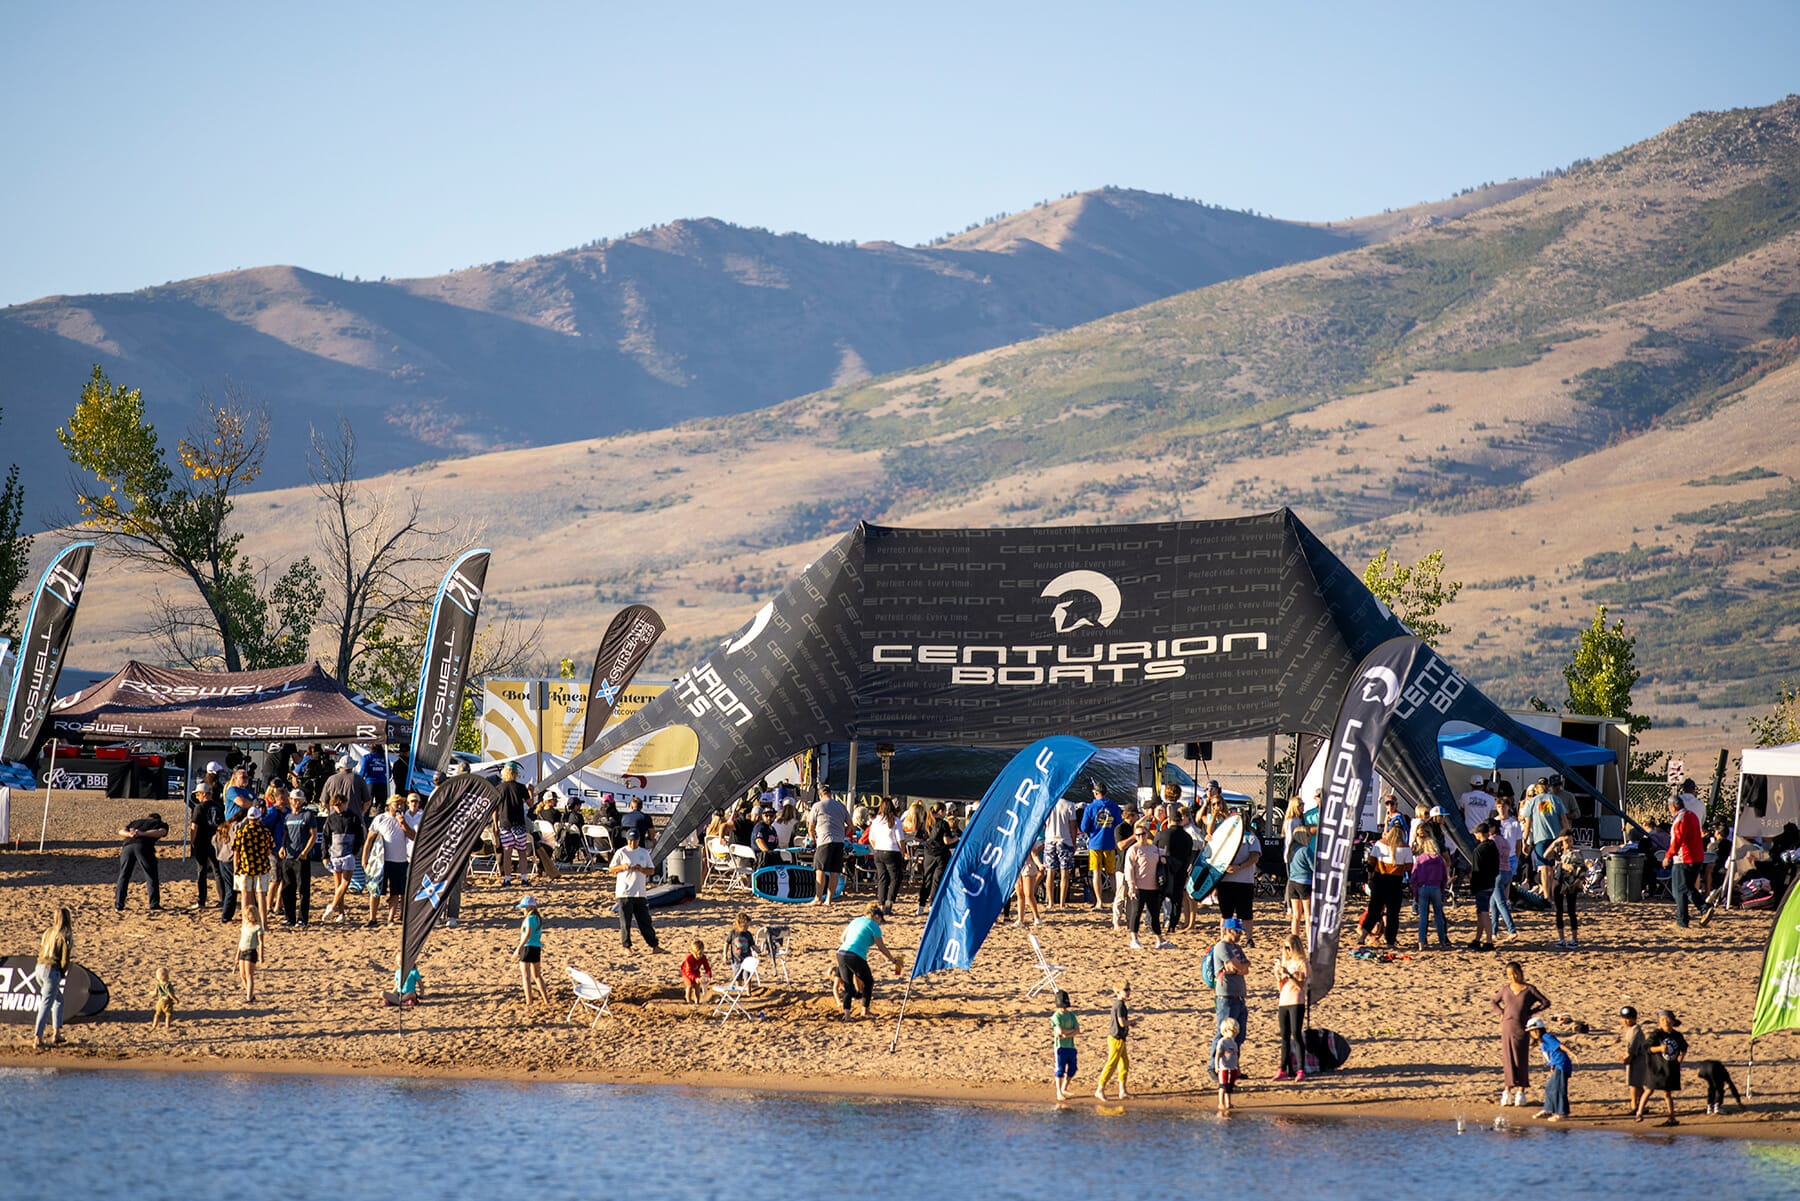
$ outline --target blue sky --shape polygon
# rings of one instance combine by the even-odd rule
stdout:
[[[10,1],[0,17],[0,304],[61,292],[119,291],[237,267],[286,262],[347,276],[422,275],[560,249],[683,216],[710,216],[830,239],[918,241],[1063,192],[1111,183],[1187,195],[1285,217],[1330,220],[1442,197],[1472,183],[1534,173],[1642,139],[1695,110],[1767,104],[1800,87],[1800,3],[1328,4],[709,4],[119,4]]]

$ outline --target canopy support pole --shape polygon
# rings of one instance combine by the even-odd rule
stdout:
[[[44,806],[40,827],[39,854],[44,851],[47,832],[47,827],[58,746],[58,740],[53,737],[50,741],[50,764],[44,780]]]
[[[194,745],[191,740],[186,743],[186,766],[185,770],[183,804],[189,804],[194,795],[193,764]],[[182,822],[183,834],[182,838],[184,858],[190,857],[189,841],[191,822]]]
[[[910,995],[912,983],[912,978],[909,977],[903,996],[894,1034],[890,1047],[890,1054],[896,1053],[901,1029]]]
[[[1740,766],[1734,809],[1734,817],[1728,841],[1728,856],[1726,878],[1725,906],[1729,911],[1734,890],[1738,833],[1742,807],[1744,783],[1743,778],[1744,774]]]
[[[858,740],[852,739],[848,743],[847,786],[847,805],[853,808],[856,804],[858,780]]]

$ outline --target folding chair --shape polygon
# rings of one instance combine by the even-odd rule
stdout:
[[[754,848],[733,844],[729,850],[731,876],[726,891],[752,891],[752,878],[757,867],[757,857]]]
[[[582,827],[582,851],[588,858],[589,866],[597,867],[610,862],[613,851],[609,832],[604,825],[589,824]]]
[[[763,939],[766,952],[780,970],[784,983],[792,983],[787,964],[788,942],[788,930],[786,926],[769,925],[764,928]]]
[[[590,975],[572,967],[566,969],[574,994],[574,1002],[564,1020],[569,1021],[579,1008],[585,1007],[595,1013],[590,1028],[597,1026],[600,1016],[609,1014],[610,997],[612,990],[611,985],[601,984]]]
[[[713,989],[716,999],[713,1015],[719,1017],[723,1023],[734,1013],[747,1018],[747,1014],[742,1008],[742,1002],[752,992],[752,982],[758,977],[758,958],[752,954],[739,963],[730,980],[724,984],[714,984]]]
[[[1036,967],[1042,975],[1025,995],[1027,999],[1042,991],[1055,990],[1060,976],[1067,969],[1063,966],[1050,963],[1036,935],[1028,933],[1027,937],[1034,955]]]
[[[705,869],[699,892],[704,893],[716,880],[723,879],[730,881],[734,868],[733,861],[728,847],[723,843],[716,840],[709,840],[706,847]]]

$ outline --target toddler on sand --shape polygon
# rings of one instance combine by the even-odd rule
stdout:
[[[1072,1011],[1070,997],[1065,990],[1057,990],[1055,997],[1055,1009],[1052,1015],[1052,1027],[1054,1050],[1055,1098],[1059,1101],[1067,1101],[1067,1089],[1076,1072],[1077,1056],[1074,1037],[1079,1029],[1078,1019]]]
[[[709,984],[712,977],[712,971],[702,940],[696,939],[691,944],[690,953],[683,959],[680,970],[685,986],[686,998],[690,1005],[698,1003],[703,998],[702,975]]]
[[[1218,1100],[1218,1114],[1226,1116],[1232,1112],[1234,1090],[1239,1077],[1239,1048],[1237,1037],[1240,1031],[1239,1022],[1229,1017],[1220,1022],[1218,1029],[1219,1036],[1212,1049],[1211,1066],[1219,1081]]]
[[[167,967],[157,968],[154,978],[154,1006],[151,1027],[153,1031],[160,1022],[167,1029],[172,1029],[175,996]]]

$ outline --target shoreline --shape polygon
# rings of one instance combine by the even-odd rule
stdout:
[[[1213,1111],[1214,1091],[1196,1089],[1152,1091],[1103,1102],[1086,1093],[1060,1105],[1044,1096],[1050,1086],[1000,1082],[974,1083],[910,1077],[887,1077],[878,1082],[854,1075],[767,1079],[726,1072],[627,1072],[565,1067],[509,1069],[473,1068],[402,1061],[369,1066],[339,1061],[111,1053],[25,1052],[0,1049],[0,1069],[250,1075],[441,1081],[510,1085],[571,1084],[762,1093],[877,1102],[901,1101],[946,1104],[1047,1106],[1073,1111],[1088,1108],[1109,1116],[1128,1108],[1187,1115],[1197,1120],[1220,1120]],[[1702,1137],[1781,1143],[1800,1142],[1800,1120],[1765,1116],[1753,1109],[1713,1116],[1689,1114],[1676,1128],[1609,1114],[1585,1113],[1578,1098],[1571,1118],[1557,1124],[1533,1120],[1531,1104],[1518,1108],[1385,1098],[1294,1100],[1290,1096],[1262,1105],[1253,1084],[1237,1093],[1237,1116],[1367,1123],[1427,1124],[1453,1121],[1462,1112],[1469,1134],[1492,1133],[1490,1110],[1507,1118],[1509,1134],[1532,1129],[1547,1131],[1603,1131],[1655,1138]]]
[[[1172,934],[1173,950],[1131,949],[1106,912],[1085,904],[1049,911],[1035,930],[997,924],[968,971],[938,973],[914,983],[898,1053],[888,1051],[903,991],[897,977],[878,974],[873,1021],[841,1021],[828,984],[844,925],[862,906],[777,905],[725,890],[653,914],[665,954],[622,948],[608,879],[580,870],[530,884],[544,914],[544,972],[551,1003],[524,1004],[515,956],[518,889],[471,881],[458,927],[437,930],[424,951],[425,1003],[407,1012],[376,1007],[377,993],[390,986],[400,930],[352,922],[266,930],[255,1003],[245,1003],[236,965],[237,925],[188,907],[197,899],[193,862],[164,854],[162,912],[148,912],[141,882],[115,913],[116,832],[141,804],[86,795],[56,812],[53,850],[0,854],[0,953],[28,954],[59,905],[73,911],[77,962],[107,983],[111,1004],[98,1019],[71,1023],[68,1047],[33,1052],[27,1023],[0,1037],[0,1064],[13,1068],[297,1074],[752,1090],[829,1097],[1050,1107],[1049,999],[1025,994],[1042,979],[1026,935],[1034,933],[1072,996],[1081,1027],[1074,1110],[1090,1104],[1115,987],[1132,985],[1131,1107],[1218,1120],[1206,1067],[1214,1005],[1197,972],[1217,922]],[[1340,1033],[1353,1048],[1345,1068],[1295,1084],[1273,1080],[1278,1057],[1272,954],[1283,924],[1274,904],[1258,904],[1240,1104],[1247,1115],[1431,1123],[1464,1115],[1467,1129],[1534,1126],[1542,1067],[1532,1063],[1528,1108],[1499,1107],[1500,1049],[1492,1002],[1508,961],[1517,961],[1553,1003],[1545,1016],[1575,1059],[1572,1120],[1552,1127],[1800,1142],[1800,1039],[1780,1034],[1758,1049],[1751,1110],[1706,1116],[1695,1060],[1720,1059],[1744,1086],[1749,1027],[1771,915],[1726,912],[1706,928],[1675,930],[1669,907],[1583,899],[1579,950],[1558,947],[1550,914],[1524,911],[1519,936],[1495,954],[1458,948],[1340,959],[1336,988],[1311,1012],[1312,1025]],[[1624,1005],[1679,1012],[1693,1048],[1674,1128],[1629,1120],[1615,1013]],[[683,1000],[680,955],[698,940],[722,972],[721,946],[736,914],[788,929],[789,959],[765,962],[747,1020],[723,1022]],[[566,1019],[572,998],[565,969],[583,970],[613,989],[608,1017]],[[175,1029],[152,1030],[153,975],[167,968],[177,993]],[[889,945],[909,957],[924,925],[907,904],[883,925]],[[1466,903],[1449,913],[1458,942],[1473,929]],[[324,882],[314,880],[314,916],[323,906]]]

